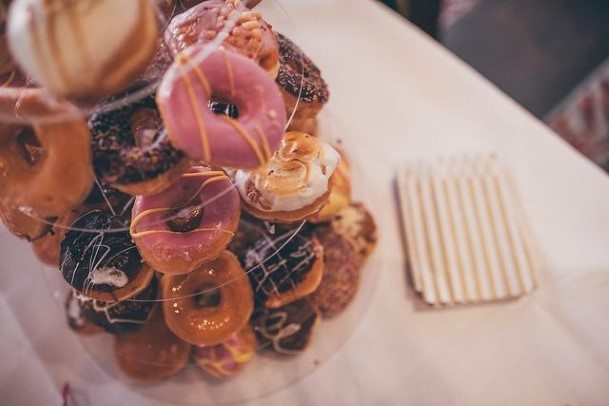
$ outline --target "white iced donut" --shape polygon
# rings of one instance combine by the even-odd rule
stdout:
[[[327,201],[333,182],[333,174],[340,160],[340,156],[337,151],[324,141],[304,133],[296,132],[287,132],[280,148],[266,164],[252,171],[240,170],[236,172],[235,182],[243,201],[245,209],[255,216],[264,220],[280,222],[293,222],[302,220],[319,211]]]
[[[9,47],[17,63],[40,85],[59,95],[80,98],[95,98],[112,94],[121,90],[145,69],[155,50],[159,36],[159,28],[153,5],[147,0],[14,0],[9,10],[7,28]]]

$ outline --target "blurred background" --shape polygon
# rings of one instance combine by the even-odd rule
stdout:
[[[546,122],[568,142],[609,173],[609,0],[379,0],[429,34],[478,71],[534,115]]]

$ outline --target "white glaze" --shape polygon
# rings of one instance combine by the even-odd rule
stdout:
[[[313,203],[327,192],[329,187],[329,181],[340,160],[340,155],[332,146],[318,139],[310,140],[306,142],[318,142],[318,153],[301,156],[295,156],[296,142],[284,142],[281,148],[265,166],[254,171],[238,170],[235,176],[235,184],[241,196],[253,207],[259,210],[269,212],[288,212],[301,209]],[[260,194],[260,202],[254,202],[247,195],[247,186],[249,182]],[[296,175],[293,166],[295,162],[302,163],[306,170],[298,170]]]
[[[114,267],[101,267],[92,270],[89,274],[88,279],[88,283],[91,285],[109,285],[117,288],[121,288],[125,286],[130,281],[126,274],[122,271]]]
[[[130,39],[142,24],[141,2],[137,0],[57,0],[50,2],[39,0],[15,0],[9,10],[7,30],[9,46],[14,57],[21,67],[38,83],[58,94],[84,93],[88,89],[97,89],[103,70],[108,64],[116,62],[115,72],[133,62],[124,59],[116,60],[121,49],[129,45]],[[141,50],[134,49],[132,57],[141,58],[138,54]]]

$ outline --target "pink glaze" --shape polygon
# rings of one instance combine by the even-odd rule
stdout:
[[[247,169],[253,169],[268,161],[280,144],[286,123],[286,115],[282,97],[276,84],[256,63],[244,56],[228,51],[221,47],[205,57],[203,47],[195,46],[179,56],[165,75],[157,94],[157,103],[172,144],[193,158],[223,166]],[[215,115],[207,105],[212,97],[216,100],[236,105],[240,115],[236,120],[223,115]]]
[[[153,264],[164,263],[175,263],[176,257],[188,263],[196,261],[210,251],[222,251],[233,237],[238,221],[240,206],[239,194],[226,174],[203,166],[195,166],[185,173],[167,189],[157,194],[137,197],[134,204],[130,232],[138,247],[143,247],[149,254],[154,256],[153,261],[144,258]],[[184,206],[187,202],[193,205],[200,205],[203,209],[203,214],[199,223],[195,230],[187,232],[177,232],[170,229],[166,222],[175,216],[172,212],[175,208]],[[156,269],[160,271],[181,271],[174,269]]]

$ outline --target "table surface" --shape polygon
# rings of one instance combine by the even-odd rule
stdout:
[[[404,21],[372,0],[334,0],[283,0],[300,33],[302,46],[322,69],[332,89],[331,110],[348,134],[343,137],[372,155],[363,169],[387,192],[374,202],[382,239],[378,249],[383,265],[374,299],[353,336],[334,357],[296,385],[257,402],[261,404],[456,404],[609,404],[609,320],[605,313],[609,300],[605,290],[609,284],[609,184],[608,177],[562,141],[556,135],[452,55]],[[541,255],[540,288],[532,295],[515,302],[444,310],[426,310],[415,306],[407,278],[392,187],[396,169],[409,159],[494,150],[513,169]],[[150,404],[135,393],[108,392],[112,380],[91,362],[72,336],[50,337],[57,319],[47,316],[47,308],[57,307],[34,274],[25,272],[34,265],[26,245],[2,233],[0,237],[4,253],[0,258],[0,319],[5,325],[0,331],[0,353],[12,360],[0,366],[0,392],[10,404],[49,404],[49,395],[60,401],[54,382],[72,382],[77,396],[83,382],[89,383],[86,393],[92,404]],[[18,356],[35,350],[39,357],[25,362]],[[15,318],[11,309],[18,308],[31,316]]]

